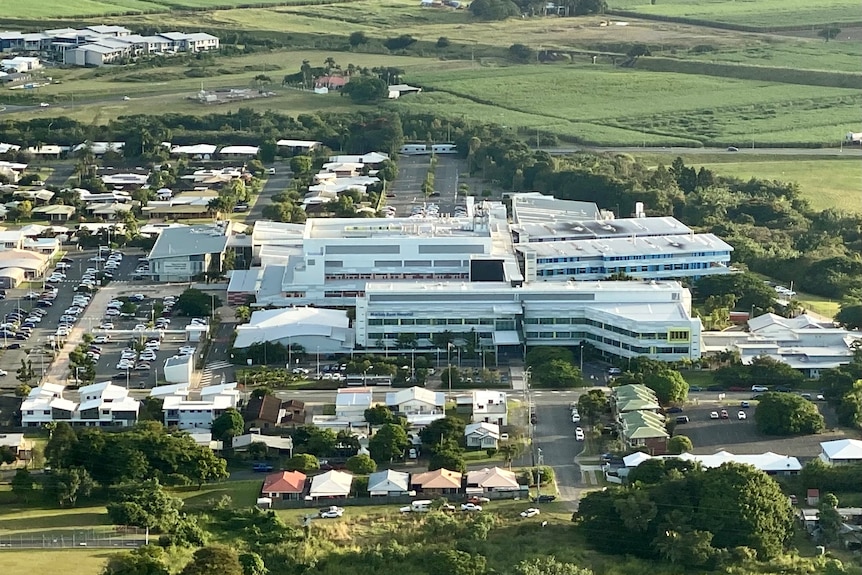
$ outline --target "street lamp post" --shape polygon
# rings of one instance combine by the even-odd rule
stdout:
[[[452,395],[452,377],[451,354],[451,348],[453,344],[451,342],[447,342],[447,367],[448,391],[450,399]]]

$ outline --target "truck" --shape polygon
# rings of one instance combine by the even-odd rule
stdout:
[[[858,132],[856,133],[852,132],[848,132],[845,137],[845,143],[853,145],[862,145],[862,132]]]

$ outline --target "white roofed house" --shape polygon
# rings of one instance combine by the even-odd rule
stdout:
[[[212,226],[195,226],[171,228],[164,229],[157,239],[148,256],[151,274],[156,281],[189,281],[197,275],[207,272],[221,271],[231,224]]]
[[[151,390],[151,397],[163,397],[164,424],[168,427],[175,427],[181,430],[194,429],[210,429],[213,421],[221,415],[227,408],[236,408],[239,401],[239,393],[236,382],[203,387],[198,394],[190,391],[187,383],[156,387]]]
[[[353,477],[350,473],[332,470],[312,478],[311,486],[309,492],[309,497],[315,500],[335,498],[345,498],[349,495]]]
[[[497,424],[482,422],[469,424],[465,428],[464,434],[467,448],[490,449],[497,449],[500,438],[500,429]]]
[[[821,450],[820,459],[824,462],[830,465],[836,465],[857,464],[862,463],[862,441],[853,439],[841,439],[827,442],[821,442]]]
[[[260,148],[257,146],[235,145],[233,146],[226,146],[220,149],[218,153],[219,156],[226,159],[250,159],[254,158],[258,155]]]
[[[436,419],[445,418],[445,392],[435,392],[426,388],[414,386],[409,388],[386,393],[386,405],[392,411],[407,418],[408,423],[416,423],[427,424]]]
[[[472,392],[472,420],[476,423],[482,422],[493,423],[499,426],[504,426],[508,425],[508,417],[507,394],[504,392],[488,390],[477,390]]]
[[[323,145],[318,141],[287,139],[281,139],[276,142],[280,154],[285,155],[294,155],[309,152]]]
[[[336,409],[335,414],[337,419],[350,422],[365,423],[365,410],[371,408],[373,399],[372,392],[370,388],[359,387],[361,388],[343,388],[338,390],[336,397]]]
[[[392,470],[384,470],[369,475],[368,480],[368,491],[371,497],[388,496],[398,496],[407,495],[410,490],[409,474],[405,472],[401,472]]]
[[[54,421],[64,421],[72,425],[105,427],[114,426],[133,426],[137,420],[140,402],[129,396],[128,389],[107,382],[84,386],[79,389],[80,403],[64,398],[64,385],[46,383],[33,388],[21,405],[22,427],[39,427]]]
[[[198,144],[194,145],[178,145],[171,148],[170,153],[173,156],[188,156],[198,160],[202,159],[207,160],[212,158],[216,151],[217,147],[216,145],[206,144]]]

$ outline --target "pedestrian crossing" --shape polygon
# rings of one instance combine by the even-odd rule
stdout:
[[[226,361],[214,361],[216,362],[211,362],[205,365],[202,372],[200,385],[203,387],[220,383],[220,379],[217,381],[214,380],[214,372],[232,367],[230,363]]]

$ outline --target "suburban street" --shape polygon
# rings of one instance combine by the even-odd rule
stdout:
[[[277,161],[270,166],[276,168],[276,174],[268,175],[267,179],[261,192],[255,199],[255,200],[246,216],[246,222],[252,226],[255,221],[264,219],[262,212],[265,207],[272,204],[272,196],[287,189],[291,181],[289,162]]]

